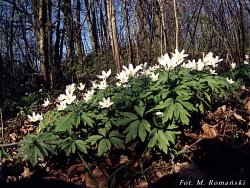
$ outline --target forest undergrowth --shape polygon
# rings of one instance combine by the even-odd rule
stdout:
[[[42,90],[30,93],[23,97],[23,106],[19,106],[17,115],[13,118],[0,120],[3,124],[0,155],[0,183],[7,187],[56,187],[161,187],[165,186],[176,187],[187,185],[194,185],[201,182],[205,185],[217,185],[221,183],[248,186],[250,179],[250,147],[249,143],[250,133],[250,67],[248,60],[238,66],[234,63],[226,64],[211,52],[201,57],[197,60],[188,59],[188,55],[175,49],[174,53],[162,55],[154,65],[143,64],[135,66],[131,64],[122,66],[122,71],[116,75],[111,69],[107,71],[103,70],[89,83],[84,82],[67,85],[64,91],[52,92],[46,92]]]

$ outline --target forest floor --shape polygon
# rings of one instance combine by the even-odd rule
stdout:
[[[96,187],[96,183],[101,187],[107,186],[107,181],[115,187],[180,187],[189,185],[207,187],[219,185],[238,185],[244,187],[250,187],[250,88],[242,87],[240,91],[241,103],[233,102],[216,107],[210,111],[207,111],[203,118],[198,120],[196,127],[192,130],[186,130],[180,137],[177,142],[178,153],[169,158],[148,156],[144,155],[143,159],[134,152],[125,154],[115,153],[104,160],[98,161],[92,161],[89,165],[92,174],[80,162],[70,161],[64,164],[65,160],[60,158],[60,161],[50,161],[50,163],[42,163],[37,168],[32,168],[26,163],[19,160],[17,156],[16,147],[4,148],[10,153],[10,157],[0,163],[0,187],[16,188],[51,187],[69,188],[86,187]],[[13,118],[4,121],[5,128],[4,133],[4,137],[1,143],[7,143],[18,142],[24,135],[35,130],[34,126],[29,123],[25,117]],[[144,160],[144,165],[142,169],[140,160]]]

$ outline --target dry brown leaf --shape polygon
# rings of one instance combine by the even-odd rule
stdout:
[[[147,188],[148,186],[148,185],[147,181],[143,180],[140,180],[137,185],[136,187],[139,188]]]
[[[27,167],[24,167],[24,170],[22,174],[20,175],[25,178],[26,178],[31,176],[32,174],[33,173],[29,171],[31,170]]]
[[[250,111],[250,99],[246,102],[245,107],[246,109]]]
[[[107,175],[103,174],[106,173],[101,170],[96,166],[96,167],[93,171],[93,173],[95,180],[98,184],[98,185],[100,188],[104,188],[107,187],[107,178],[106,180]],[[86,187],[91,188],[95,188],[96,186],[94,181],[91,176],[87,173],[83,173],[82,176],[81,175],[83,181],[85,181],[85,183]]]
[[[120,158],[119,164],[120,162],[120,164],[124,164],[128,162],[129,162],[128,156],[124,155],[121,155]]]
[[[71,166],[70,166],[67,171],[67,175],[70,177],[72,177],[75,173],[79,172],[83,172],[85,169],[83,165],[84,164],[75,164]]]
[[[209,138],[213,138],[217,136],[218,134],[217,130],[213,127],[206,123],[205,122],[202,126],[202,128],[203,134],[202,132],[201,137]]]
[[[207,175],[199,169],[195,164],[190,164],[186,162],[183,163],[177,163],[175,166],[175,173],[178,173],[178,177],[181,179],[187,179],[191,180],[198,179],[202,179]]]
[[[250,130],[249,128],[248,132],[247,132],[244,134],[250,138]]]
[[[241,118],[243,117],[237,114],[238,113],[233,113],[233,115],[235,118],[236,119],[240,121],[246,122],[245,121],[245,119]]]
[[[9,137],[10,137],[12,142],[16,142],[17,138],[17,134],[15,133],[11,133],[10,135],[9,133]]]

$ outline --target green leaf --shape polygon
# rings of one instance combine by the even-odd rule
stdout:
[[[173,103],[174,102],[173,98],[169,98],[164,101],[166,102],[161,103],[154,108],[155,110],[159,110],[167,107]]]
[[[125,149],[125,146],[123,140],[119,139],[121,138],[115,137],[111,137],[109,138],[111,143],[116,147],[118,148]]]
[[[173,144],[175,144],[175,132],[173,131],[165,131],[165,133],[164,133],[167,139]]]
[[[93,135],[91,136],[87,139],[86,138],[86,143],[91,143],[91,145],[93,145],[99,140],[104,137],[101,135]]]
[[[126,143],[127,143],[133,139],[135,139],[137,135],[138,130],[140,123],[140,122],[141,121],[137,120],[133,122],[126,128],[127,129],[123,132],[126,133],[127,133],[126,138],[125,144]]]
[[[134,108],[137,114],[142,118],[143,118],[143,115],[145,110],[145,106],[135,106]]]
[[[100,134],[105,137],[107,132],[108,131],[104,128],[99,128],[101,129],[98,129],[99,134]]]
[[[150,127],[151,127],[147,120],[143,119],[142,120],[140,123],[139,128],[139,137],[141,138],[142,142],[144,142],[147,135],[147,132],[146,131],[150,132]]]
[[[92,127],[93,127],[93,125],[94,121],[88,116],[84,114],[83,115],[82,113],[81,118],[84,124],[89,126]]]
[[[175,105],[173,99],[172,99],[170,103],[166,109],[163,114],[162,123],[163,124],[169,120],[171,120],[173,118],[174,108],[175,110]]]
[[[180,95],[176,97],[175,101],[186,101],[190,99],[192,97],[188,95]]]
[[[153,148],[155,146],[158,139],[158,134],[156,129],[153,129],[150,135],[151,136],[148,144],[148,148]]]
[[[33,167],[37,165],[36,164],[38,163],[38,158],[36,153],[34,152],[29,156],[29,160],[31,164]]]
[[[187,109],[191,111],[197,111],[197,109],[192,105],[194,104],[189,103],[191,102],[183,101],[177,101],[180,103]]]
[[[103,155],[108,151],[110,150],[111,146],[111,144],[109,140],[107,139],[103,139],[99,142],[98,147],[98,157],[102,156]]]
[[[120,114],[125,117],[132,119],[130,120],[135,120],[139,118],[134,114],[130,112],[121,112]]]
[[[158,130],[158,138],[159,136],[158,141],[158,145],[161,150],[165,153],[168,154],[168,148],[169,144],[168,140],[162,130]]]
[[[87,147],[88,147],[86,143],[87,142],[85,142],[82,140],[76,140],[75,143],[77,149],[83,153],[87,154],[88,152],[87,151]]]
[[[58,132],[67,132],[65,131],[71,132],[73,126],[75,122],[74,116],[72,116],[72,113],[70,113],[65,116],[60,117],[55,123],[55,131]]]

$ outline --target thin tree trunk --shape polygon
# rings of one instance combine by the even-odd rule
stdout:
[[[175,48],[178,49],[179,41],[178,42],[179,32],[178,20],[177,15],[177,10],[176,6],[177,6],[176,0],[173,0],[174,7],[174,11],[175,25]]]
[[[131,41],[130,32],[129,21],[127,9],[127,0],[124,0],[124,14],[126,25],[127,40],[128,44],[128,61],[129,65],[131,62],[132,64],[133,58],[132,44]]]
[[[112,49],[113,54],[116,66],[116,72],[119,73],[120,71],[120,58],[119,47],[117,35],[116,26],[116,22],[114,8],[114,1],[112,0],[107,0],[107,7],[108,17],[110,32],[111,43]]]
[[[78,60],[81,64],[83,64],[84,58],[84,50],[82,42],[81,34],[82,28],[80,15],[81,13],[81,4],[80,0],[77,0],[76,15],[76,31],[75,31],[77,36],[76,37],[76,48]]]

